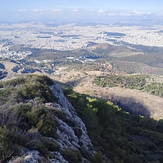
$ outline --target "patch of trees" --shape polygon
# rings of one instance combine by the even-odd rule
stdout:
[[[162,83],[153,82],[149,84],[144,87],[144,91],[148,92],[148,93],[162,97],[163,97],[163,83]]]
[[[147,76],[142,75],[128,76],[110,75],[106,76],[98,76],[94,79],[94,83],[102,87],[123,87],[131,89],[139,89],[139,90],[143,89],[146,84],[146,80]]]
[[[163,147],[162,149],[163,141],[163,129],[162,124],[163,124],[162,120],[158,121],[149,118],[136,115],[132,115],[126,112],[122,111],[119,107],[108,101],[101,100],[93,98],[83,94],[79,94],[69,89],[65,90],[66,96],[75,108],[78,114],[84,122],[87,128],[90,137],[94,146],[99,152],[94,157],[90,157],[91,162],[102,162],[104,154],[106,157],[108,162],[124,163],[127,162],[135,163],[140,162],[138,163],[149,162],[163,162]]]
[[[12,71],[17,73],[21,68],[21,67],[17,65],[13,67],[12,70]]]
[[[1,71],[0,69],[0,79],[2,79],[6,77],[8,73],[7,71]]]
[[[21,72],[21,73],[26,74],[30,73],[41,72],[41,70],[34,68],[24,68]]]
[[[142,71],[143,67],[142,68],[143,65],[141,63],[129,61],[122,61],[114,60],[114,69],[115,69],[121,72],[126,72],[128,74],[140,73]]]
[[[137,75],[125,76],[113,75],[110,75],[106,76],[98,76],[94,79],[93,83],[102,87],[122,87],[132,89],[136,89],[144,91],[149,93],[155,95],[162,97],[163,97],[163,83],[159,83],[152,81],[153,82],[149,82],[150,78],[150,76],[144,75]]]
[[[5,69],[5,65],[1,63],[0,64],[0,69]]]

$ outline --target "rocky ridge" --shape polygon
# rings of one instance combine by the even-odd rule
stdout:
[[[68,163],[68,161],[63,157],[61,152],[60,151],[68,149],[68,150],[71,149],[72,151],[76,151],[82,154],[83,153],[88,156],[92,156],[96,153],[93,149],[93,144],[92,146],[91,141],[87,133],[87,130],[84,123],[83,122],[78,116],[75,110],[71,104],[67,99],[64,94],[61,88],[58,84],[55,84],[49,87],[52,92],[53,92],[54,96],[58,98],[58,102],[55,102],[45,103],[45,107],[48,109],[52,108],[64,114],[66,118],[64,120],[59,117],[55,116],[55,120],[57,123],[56,138],[51,138],[49,137],[48,139],[56,142],[56,143],[59,147],[59,151],[55,151],[50,153],[54,156],[56,156],[52,159],[47,159],[44,157],[40,155],[39,151],[35,150],[31,150],[33,151],[27,149],[23,150],[21,156],[17,157],[14,157],[8,162],[13,163],[19,162],[30,163],[44,162],[51,163],[58,163],[62,162],[64,163]],[[82,155],[81,162],[90,162],[83,156]]]

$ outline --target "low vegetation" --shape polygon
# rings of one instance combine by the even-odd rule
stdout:
[[[132,115],[127,112],[122,111],[119,107],[108,101],[101,100],[94,98],[92,98],[86,95],[75,93],[70,89],[66,89],[65,93],[70,102],[72,103],[75,108],[77,112],[84,122],[88,130],[89,135],[95,148],[99,151],[95,156],[89,159],[93,162],[101,162],[104,158],[101,156],[105,155],[109,158],[108,162],[120,163],[124,163],[128,162],[132,163],[157,162],[163,162],[163,147],[162,149],[163,141],[163,120],[157,121],[152,119],[141,116],[136,115]]]
[[[132,89],[136,89],[144,91],[148,93],[162,97],[163,97],[163,83],[159,83],[154,81],[152,81],[151,77],[148,75],[134,75],[126,76],[112,75],[108,75],[106,76],[98,76],[94,79],[93,83],[102,87],[122,87]]]
[[[59,151],[65,159],[71,162],[82,162],[82,155],[85,151],[74,151],[70,149],[61,150],[57,143],[53,140],[57,137],[56,131],[58,125],[54,117],[58,117],[67,123],[71,123],[72,126],[74,121],[66,121],[66,117],[62,112],[57,110],[53,107],[47,109],[44,104],[48,102],[57,102],[58,100],[48,87],[55,82],[46,76],[28,75],[26,76],[0,83],[0,161],[4,160],[8,161],[12,156],[21,155],[22,148],[27,148],[31,150],[38,150],[41,154],[47,158],[55,158],[51,151]],[[156,162],[163,162],[163,120],[156,121],[152,119],[130,114],[121,110],[120,108],[109,101],[100,100],[86,95],[79,94],[69,89],[64,89],[65,94],[76,110],[78,114],[86,125],[88,133],[93,143],[94,149],[97,153],[93,156],[85,156],[91,163],[101,163],[105,161],[109,162],[120,163],[126,162],[137,163],[137,162],[141,163],[147,162],[151,163]],[[74,131],[76,135],[80,137],[81,133],[81,129],[77,128]]]
[[[48,86],[52,85],[54,83],[49,77],[43,76],[27,75],[29,76],[22,77],[4,82],[0,82],[0,160],[6,160],[12,156],[21,154],[21,149],[25,148],[38,150],[41,154],[47,157],[50,157],[49,152],[58,150],[59,148],[55,141],[48,139],[48,137],[55,138],[56,134],[56,128],[57,124],[53,116],[60,116],[64,117],[65,116],[54,109],[55,108],[47,109],[44,105],[44,103],[49,102],[56,102],[57,98],[52,93]]]

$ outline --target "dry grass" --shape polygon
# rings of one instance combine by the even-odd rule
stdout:
[[[88,95],[99,97],[99,98],[110,99],[114,101],[119,101],[123,103],[124,98],[125,99],[132,99],[138,104],[140,104],[137,106],[142,106],[147,109],[150,113],[150,117],[151,117],[157,120],[159,119],[163,119],[163,98],[157,96],[151,95],[145,92],[138,90],[121,88],[119,87],[107,88],[103,88],[96,85],[92,83],[93,79],[94,79],[95,75],[97,76],[105,73],[104,72],[96,71],[88,71],[84,73],[80,71],[71,70],[65,67],[61,67],[57,72],[60,76],[51,76],[56,80],[58,80],[65,83],[69,82],[70,84],[72,81],[72,86],[75,91],[84,94],[90,94]],[[105,72],[106,75],[108,73],[106,72]],[[160,78],[156,79],[157,80]]]

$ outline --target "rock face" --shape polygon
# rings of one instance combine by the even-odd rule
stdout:
[[[89,162],[85,157],[86,155],[89,156],[94,155],[96,152],[92,150],[93,146],[89,137],[84,123],[83,122],[78,116],[75,110],[71,104],[67,99],[63,93],[61,87],[57,84],[50,86],[50,88],[54,95],[58,98],[58,102],[56,103],[46,103],[45,106],[47,109],[52,107],[61,112],[65,115],[65,118],[63,119],[58,116],[54,117],[57,123],[56,138],[50,138],[49,136],[49,140],[55,141],[58,145],[59,147],[59,151],[57,151],[51,152],[54,157],[52,158],[54,159],[46,159],[43,157],[41,157],[38,151],[30,151],[26,149],[22,151],[22,155],[19,157],[15,157],[11,160],[8,162],[13,163],[19,162],[30,163],[46,162],[49,163],[69,163],[64,157],[61,151],[68,150],[76,151],[80,153],[82,157],[80,162],[86,163]]]
[[[56,118],[57,121],[59,125],[57,132],[60,139],[65,146],[66,148],[66,146],[73,149],[77,149],[81,148],[88,152],[89,152],[91,145],[92,147],[91,141],[88,135],[87,136],[87,131],[85,125],[82,120],[78,117],[76,112],[72,105],[69,102],[63,93],[61,88],[57,85],[53,85],[51,88],[51,89],[56,97],[58,97],[59,101],[58,102],[58,107],[65,113],[66,117],[66,119],[74,122],[75,123],[75,127],[74,128],[61,120],[61,119]],[[81,133],[78,135],[76,135],[74,129],[79,129]],[[71,142],[69,141],[70,139],[71,141]],[[80,143],[81,145],[78,144]]]
[[[23,155],[18,157],[14,157],[13,159],[8,162],[11,163],[50,163],[50,161],[49,161],[43,157],[40,156],[38,151],[35,150],[31,151],[30,151],[26,149],[25,149],[21,152],[23,152]]]
[[[56,140],[62,149],[70,148],[73,150],[81,150],[89,154],[93,155],[96,152],[92,151],[93,145],[92,147],[91,141],[87,133],[87,131],[85,125],[82,120],[78,117],[76,112],[72,105],[69,102],[63,93],[62,90],[58,84],[51,86],[50,88],[53,92],[55,96],[59,99],[58,104],[55,104],[55,106],[59,109],[66,115],[66,119],[67,123],[60,119],[56,117],[56,121],[57,121],[59,125],[57,129],[57,131],[58,139]],[[73,125],[72,123],[73,121]]]

